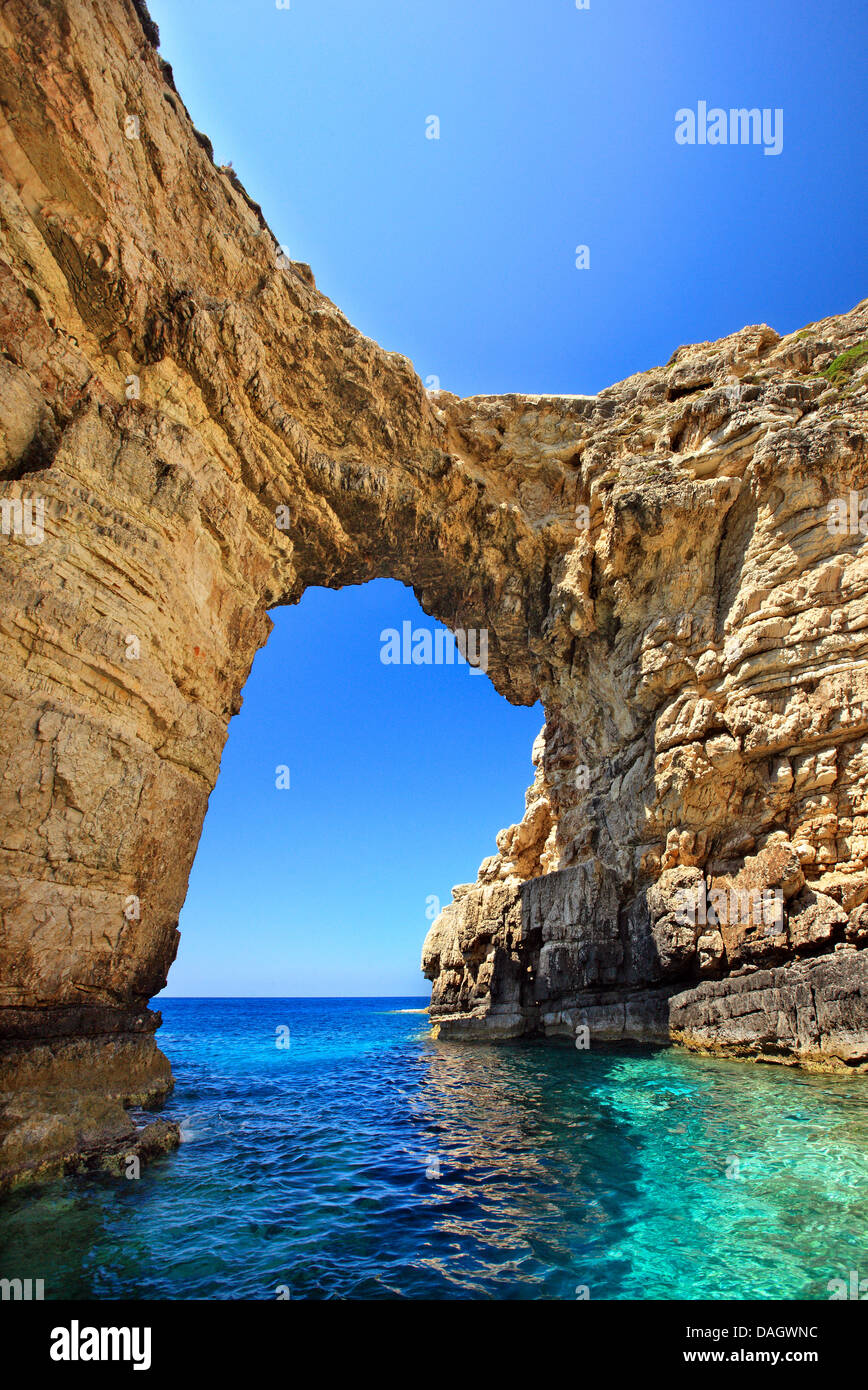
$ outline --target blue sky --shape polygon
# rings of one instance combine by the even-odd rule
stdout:
[[[570,0],[366,0],[293,0],[285,11],[269,0],[150,0],[165,56],[195,123],[212,138],[217,162],[230,162],[292,256],[311,263],[320,288],[368,335],[411,358],[420,374],[459,394],[517,391],[590,392],[668,359],[675,347],[766,321],[782,333],[850,307],[867,293],[865,270],[868,9],[858,0],[823,7],[796,0],[594,0],[582,11]],[[368,994],[418,992],[425,899],[473,876],[499,827],[520,815],[540,712],[513,709],[467,669],[381,667],[378,631],[408,618],[427,623],[408,590],[386,583],[336,594],[308,593],[297,609],[280,611],[270,644],[258,657],[227,747],[181,921],[182,943],[169,994]],[[770,158],[757,146],[678,146],[674,112],[701,102],[719,106],[783,109],[784,151]],[[279,794],[264,774],[279,761],[291,765],[291,789]],[[578,245],[590,247],[590,269],[575,268]],[[440,139],[426,139],[426,118],[439,117]]]
[[[481,859],[494,852],[496,831],[523,814],[525,788],[532,779],[531,746],[544,721],[541,709],[514,708],[495,692],[487,676],[464,665],[395,665],[382,663],[380,633],[412,620],[413,629],[440,627],[422,612],[409,589],[395,581],[384,580],[343,590],[309,589],[298,606],[274,612],[275,630],[255,660],[241,714],[233,721],[181,918],[181,943],[167,995],[420,995],[429,989],[418,968],[432,898],[450,902],[452,884],[473,880]],[[278,789],[276,769],[286,767],[290,786]]]

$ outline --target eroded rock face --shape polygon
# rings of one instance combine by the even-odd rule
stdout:
[[[868,1057],[863,999],[868,883],[868,567],[863,534],[829,530],[827,504],[866,487],[866,374],[856,347],[868,337],[868,303],[783,339],[764,325],[677,352],[670,363],[590,397],[428,395],[407,360],[365,339],[317,289],[308,267],[288,261],[232,171],[215,168],[135,7],[126,0],[7,0],[0,15],[0,581],[0,702],[0,1022],[5,1040],[2,1170],[6,1177],[135,1141],[123,1105],[159,1100],[171,1082],[145,1005],[166,981],[193,856],[231,718],[273,605],[296,602],[309,584],[338,587],[387,575],[412,585],[424,609],[454,628],[488,630],[488,675],[510,701],[546,707],[525,814],[433,927],[424,951],[436,1026],[455,1035],[569,1029],[587,1015],[601,1037],[638,1036],[769,1055],[773,1010],[788,1014],[776,1052],[853,1067]],[[781,889],[785,906],[772,923],[684,921],[684,889]],[[813,971],[823,981],[810,1014],[800,1003]]]
[[[866,534],[866,304],[782,340],[765,326],[676,353],[669,365],[600,393],[576,439],[581,496],[589,505],[588,530],[554,563],[546,632],[554,656],[540,684],[548,720],[535,750],[537,773],[522,823],[498,836],[498,849],[428,934],[422,963],[433,984],[432,1015],[444,1035],[472,1036],[591,1027],[597,1038],[674,1038],[693,1046],[833,1067],[868,1065],[868,956],[863,952],[868,885],[866,775],[868,572]],[[839,986],[847,1007],[794,1012],[797,992],[813,988],[815,955],[827,1002]],[[502,895],[501,921],[492,927],[492,884]],[[753,971],[772,972],[762,990],[743,981]]]

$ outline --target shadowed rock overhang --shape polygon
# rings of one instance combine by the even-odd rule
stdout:
[[[865,944],[868,939],[868,560],[865,553],[867,303],[782,338],[766,325],[676,351],[669,363],[591,396],[458,397],[425,391],[408,361],[364,338],[316,288],[309,267],[285,259],[257,206],[192,125],[143,8],[126,0],[6,0],[0,18],[0,535],[2,739],[0,767],[0,1015],[4,1054],[0,1167],[6,1179],[172,1142],[170,1128],[137,1135],[123,1107],[158,1100],[172,1084],[146,1003],[167,981],[191,864],[232,714],[275,605],[296,602],[308,585],[339,587],[385,576],[411,585],[424,609],[453,628],[488,630],[488,675],[507,700],[546,708],[525,815],[432,927],[424,952],[436,1030],[453,1037],[589,1031],[590,1041],[635,1038],[840,1069],[868,1063]]]

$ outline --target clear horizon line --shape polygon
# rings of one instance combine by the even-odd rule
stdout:
[[[224,995],[165,995],[151,996],[150,1003],[175,999],[312,999],[316,1000],[331,999],[421,999],[430,997],[426,995],[372,995],[368,994],[304,995],[266,994]]]

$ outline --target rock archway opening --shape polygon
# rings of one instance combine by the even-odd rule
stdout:
[[[495,848],[504,815],[520,821],[532,769],[531,750],[543,720],[541,707],[515,708],[495,692],[484,671],[484,632],[478,664],[471,639],[466,660],[446,629],[423,613],[410,590],[390,580],[340,590],[308,589],[297,605],[271,611],[274,628],[253,664],[240,713],[232,720],[181,913],[179,953],[170,971],[165,995],[308,995],[423,996],[431,990],[420,971],[422,940],[452,893]]]
[[[3,757],[0,763],[1,1181],[131,1143],[126,1106],[164,1096],[172,1080],[146,1003],[165,986],[195,850],[232,716],[275,605],[296,602],[307,589],[398,579],[451,631],[486,633],[487,676],[502,697],[547,711],[526,812],[432,926],[424,950],[435,1028],[457,1037],[588,1031],[598,1043],[631,1037],[837,1069],[868,1066],[867,644],[864,540],[868,302],[783,337],[765,324],[675,352],[668,362],[592,396],[458,396],[426,390],[407,359],[366,339],[284,251],[232,168],[215,166],[136,7],[60,0],[38,18],[26,0],[9,0],[2,13],[7,96],[0,131],[0,286],[3,296],[0,425]],[[749,908],[755,894],[773,894],[773,916]]]

